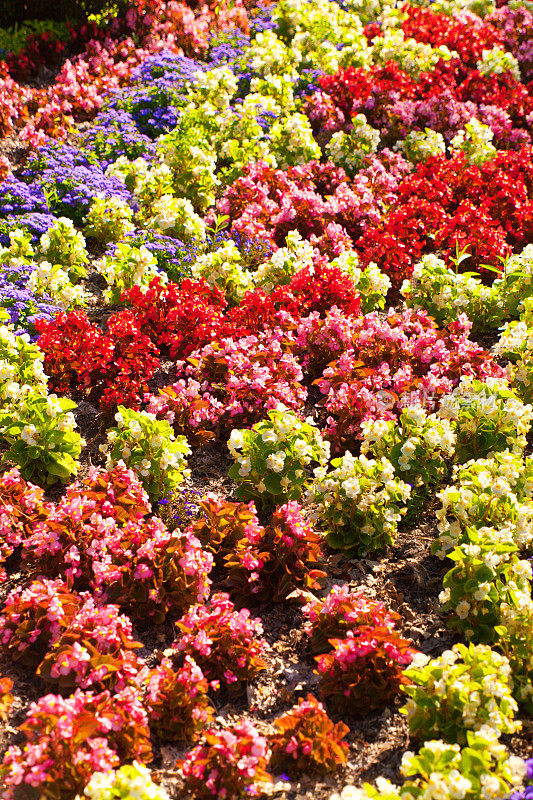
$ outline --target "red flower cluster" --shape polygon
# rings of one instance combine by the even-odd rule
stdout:
[[[406,37],[413,38],[417,41],[435,46],[446,45],[449,49],[457,52],[464,64],[470,68],[475,68],[477,61],[481,59],[483,49],[489,49],[502,44],[503,38],[502,34],[490,24],[484,23],[475,15],[463,12],[462,18],[452,17],[431,11],[431,9],[414,6],[405,3],[402,10],[406,17],[402,25],[402,29]]]
[[[103,409],[114,408],[120,403],[136,409],[141,401],[140,392],[148,389],[147,381],[158,367],[157,350],[147,335],[143,334],[133,313],[127,309],[110,316],[107,323],[108,333],[103,333],[98,326],[90,322],[84,311],[73,311],[58,314],[53,321],[39,320],[36,325],[40,334],[38,343],[45,356],[45,369],[50,378],[51,387],[63,394],[69,393],[76,399],[86,399],[99,404]]]

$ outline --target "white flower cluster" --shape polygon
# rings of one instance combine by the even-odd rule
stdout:
[[[158,434],[154,434],[146,436],[137,420],[133,419],[128,422],[128,433],[134,443],[138,442],[142,439],[148,448],[158,450],[162,447],[164,440],[162,436]],[[163,447],[159,463],[161,469],[165,470],[169,467],[179,468],[183,463],[184,459],[182,453],[172,453]],[[139,474],[145,477],[150,474],[151,462],[147,459],[143,459],[140,463]],[[126,462],[130,459],[132,450],[126,445],[122,448],[121,455],[122,459]],[[154,414],[144,411],[138,413],[144,419],[150,422],[155,422],[156,418]],[[121,413],[117,411],[115,418],[119,429],[123,429],[125,425],[123,417]],[[108,434],[108,442],[113,443],[117,436],[116,432],[110,430]],[[109,465],[107,468],[111,468],[115,465],[112,459],[108,459]]]
[[[108,299],[119,300],[120,291],[126,288],[130,288],[135,285],[146,287],[154,276],[159,275],[164,283],[167,279],[167,275],[159,272],[155,256],[143,245],[138,248],[122,243],[117,246],[115,253],[110,256],[104,256],[96,265],[110,287],[107,291]]]
[[[313,246],[296,231],[292,231],[287,234],[285,246],[278,249],[269,260],[260,265],[253,275],[254,283],[269,293],[278,285],[285,285],[289,283],[296,271],[306,268],[312,268],[314,252]]]
[[[410,697],[402,711],[411,722],[427,724],[435,732],[441,732],[441,716],[445,723],[457,725],[458,732],[463,725],[465,730],[478,730],[485,725],[492,727],[497,738],[503,733],[514,733],[521,729],[521,722],[513,718],[519,707],[512,695],[512,670],[508,659],[488,646],[471,644],[468,648],[463,645],[456,645],[422,667],[410,665],[405,674],[417,686],[407,686],[406,690]]]
[[[326,148],[326,152],[333,162],[340,165],[349,173],[354,173],[361,167],[361,160],[363,156],[377,152],[380,142],[380,132],[368,123],[364,114],[360,113],[352,117],[352,127],[349,133],[340,132],[334,133]]]
[[[524,301],[532,296],[533,276],[533,244],[527,244],[520,253],[511,254],[505,262],[501,275],[497,276],[493,285],[494,290],[500,291],[508,316],[515,317],[524,310]]]
[[[330,455],[329,443],[323,441],[318,431],[309,419],[304,423],[291,411],[280,404],[275,412],[269,415],[269,419],[261,423],[262,430],[255,432],[255,425],[251,432],[259,437],[266,448],[261,448],[263,457],[267,451],[272,450],[265,459],[266,469],[273,473],[278,474],[283,472],[288,462],[297,462],[298,468],[295,474],[299,480],[305,476],[304,468],[314,461],[326,462]],[[251,478],[255,483],[257,489],[262,495],[267,489],[266,485],[255,469],[253,447],[249,441],[250,435],[247,431],[233,429],[228,442],[228,449],[239,466],[238,473],[241,478]],[[281,479],[281,485],[284,490],[288,490],[291,484],[289,476],[285,475]],[[247,452],[244,454],[238,451],[243,449]]]
[[[44,372],[43,366],[44,354],[35,346],[30,344],[29,335],[17,336],[5,326],[0,326],[0,398],[4,407],[9,403],[14,403],[20,400],[30,392],[42,395],[47,395],[47,383],[48,379]]]
[[[533,349],[533,329],[528,326],[527,322],[523,320],[507,323],[503,328],[502,332],[498,340],[492,348],[492,354],[496,356],[505,356],[507,357],[516,356],[522,352]]]
[[[233,302],[238,302],[253,285],[252,277],[241,265],[242,257],[240,252],[233,241],[227,241],[215,251],[198,256],[191,269],[194,277],[204,279],[212,286],[218,286]]]
[[[466,438],[479,432],[486,438],[492,431],[505,438],[504,446],[515,454],[520,455],[527,444],[526,436],[530,430],[533,417],[533,406],[522,402],[515,393],[509,389],[507,380],[488,377],[483,383],[468,376],[462,376],[459,384],[452,393],[442,398],[437,414],[443,419],[454,421],[457,435]],[[494,436],[494,449],[500,449]],[[491,450],[487,455],[493,455]]]
[[[410,406],[402,410],[400,421],[390,420],[365,420],[361,426],[363,437],[361,452],[366,454],[370,451],[382,455],[387,453],[397,443],[402,442],[398,462],[399,469],[406,472],[416,468],[421,448],[425,453],[424,464],[431,458],[431,451],[438,450],[445,456],[452,457],[455,447],[456,437],[449,422],[434,415],[430,415],[420,406]]]
[[[340,537],[338,546],[348,549],[365,549],[366,545],[381,547],[388,541],[393,540],[400,519],[399,504],[407,501],[411,493],[411,486],[396,477],[393,466],[387,458],[369,459],[363,454],[356,458],[348,450],[341,458],[332,460],[333,470],[326,474],[326,466],[315,468],[315,479],[308,492],[308,499],[319,504],[318,516],[324,516],[327,523],[331,542]],[[340,539],[347,539],[341,544]]]
[[[445,154],[446,150],[445,142],[442,134],[426,127],[424,131],[411,131],[406,138],[395,145],[395,150],[401,150],[407,159],[413,163],[425,162],[430,157]]]
[[[301,54],[293,48],[289,48],[273,31],[267,30],[257,33],[253,39],[247,52],[247,62],[251,71],[255,74],[265,77],[272,75],[281,75],[295,80],[298,74],[296,68],[301,58]]]
[[[531,645],[531,632],[533,628],[533,599],[531,595],[531,584],[525,589],[513,590],[515,595],[513,604],[503,601],[499,608],[500,618],[499,624],[506,628],[505,639],[511,642],[521,643],[522,647],[517,648],[516,656],[513,652],[511,646],[509,654],[516,686],[515,694],[522,703],[530,703],[533,699],[533,685],[531,678],[533,671],[533,649]],[[518,562],[529,567],[527,578],[531,578],[531,568],[528,562]]]
[[[533,541],[533,505],[531,498],[533,491],[533,482],[530,478],[531,460],[524,461],[508,452],[503,452],[492,458],[474,460],[454,468],[454,483],[436,495],[442,506],[436,511],[439,548],[437,555],[443,557],[458,544],[468,526],[479,528],[487,526],[512,530],[512,540],[520,549],[530,546]]]
[[[403,281],[401,292],[408,306],[417,310],[424,309],[441,325],[454,321],[459,313],[465,312],[477,330],[486,326],[497,326],[503,318],[504,314],[505,301],[496,283],[492,287],[486,286],[477,278],[465,274],[457,273],[449,269],[445,261],[434,254],[426,254],[415,264],[411,279]]]
[[[89,296],[81,284],[73,285],[70,280],[68,272],[57,264],[53,265],[47,261],[42,261],[41,263],[33,265],[27,286],[36,296],[41,297],[46,294],[52,298],[54,302],[64,310],[76,305],[85,305]]]
[[[238,89],[238,79],[229,67],[224,66],[197,72],[194,86],[191,92],[191,103],[188,108],[201,106],[206,114],[213,108],[213,114],[219,113],[229,107],[231,101]]]
[[[206,226],[201,217],[195,213],[192,203],[186,198],[177,198],[169,195],[165,195],[153,203],[150,216],[146,221],[146,227],[155,227],[168,234],[187,242],[196,238],[205,240]]]
[[[383,66],[389,61],[395,61],[400,68],[409,73],[413,78],[417,78],[421,73],[432,70],[439,60],[448,61],[456,54],[452,51],[444,44],[434,48],[430,45],[419,42],[412,38],[406,38],[402,30],[391,27],[386,29],[384,35],[376,38],[371,49],[374,61]]]
[[[503,329],[499,340],[493,348],[493,354],[510,358],[512,363],[508,364],[507,369],[511,384],[525,401],[533,402],[533,298],[527,296],[524,300],[524,311],[519,321],[513,321],[506,324]]]
[[[459,744],[450,744],[439,740],[425,741],[418,756],[408,750],[402,757],[400,771],[408,780],[399,788],[383,777],[377,778],[375,787],[367,784],[361,789],[346,785],[341,793],[331,795],[330,800],[413,800],[488,800],[505,800],[512,789],[520,787],[526,774],[526,765],[523,759],[509,754],[505,746],[499,743],[491,726],[485,725],[478,731],[469,735],[467,746],[462,749]]]
[[[241,107],[243,110],[251,108],[257,109],[259,106],[261,113],[268,112],[279,114],[290,111],[295,108],[295,104],[293,83],[286,74],[278,75],[271,74],[260,78],[258,77],[252,79],[250,83],[250,92],[244,99]]]
[[[278,167],[284,169],[291,166],[302,165],[314,159],[320,159],[321,151],[314,139],[309,119],[302,113],[293,113],[275,121],[270,130],[270,145]]]
[[[369,55],[370,51],[363,33],[363,25],[358,16],[345,10],[337,3],[331,3],[327,0],[280,0],[274,12],[273,18],[279,26],[291,39],[291,50],[296,53],[303,67],[314,67],[331,74],[337,71],[347,56],[350,64],[363,66],[369,63]],[[340,50],[337,45],[343,45]]]
[[[53,250],[56,261],[63,266],[68,266],[87,261],[87,253],[84,236],[76,230],[73,222],[68,218],[62,217],[57,219],[56,223],[43,234],[40,239],[40,250],[43,256],[48,255]]]
[[[477,62],[476,69],[483,75],[501,75],[509,70],[517,80],[521,81],[520,71],[518,62],[514,55],[500,47],[496,46],[491,49],[484,49],[482,52],[482,58]]]
[[[492,143],[494,135],[492,130],[489,126],[482,123],[473,116],[470,121],[466,123],[464,129],[460,130],[450,142],[450,147],[455,150],[464,152],[470,164],[480,165],[495,157],[497,152],[496,148]]]
[[[93,200],[84,221],[86,234],[104,243],[120,241],[127,233],[134,230],[134,225],[132,224],[133,212],[129,205],[122,198],[115,196],[107,197],[103,195],[98,195]]]
[[[363,270],[359,268],[358,254],[354,251],[346,251],[330,262],[332,267],[338,267],[351,276],[361,295],[361,310],[365,314],[385,307],[386,296],[392,284],[390,278],[384,273],[379,268],[374,262],[370,262]]]
[[[150,166],[146,160],[140,157],[132,161],[125,156],[120,156],[117,161],[109,166],[106,171],[106,176],[119,178],[125,182],[127,187],[134,195],[139,202],[141,209],[139,216],[140,221],[143,216],[143,212],[150,209],[152,202],[164,195],[172,193],[172,173],[169,166],[163,162]]]
[[[113,800],[170,800],[166,791],[152,781],[150,772],[146,767],[135,760],[132,765],[126,765],[117,770],[111,770],[107,772],[97,772],[92,775],[81,796],[77,795],[76,800]]]

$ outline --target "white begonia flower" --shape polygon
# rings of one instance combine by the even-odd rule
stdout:
[[[267,444],[274,444],[278,442],[278,436],[276,432],[272,429],[267,429],[261,433],[261,437],[263,442]]]
[[[486,599],[486,598],[490,592],[491,584],[486,582],[480,584],[478,589],[475,591],[473,596],[476,601],[481,602]]]
[[[247,457],[243,457],[240,461],[239,475],[242,477],[246,477],[251,471],[251,460]]]
[[[244,443],[244,436],[243,431],[235,429],[231,432],[228,444],[230,447],[236,450],[241,449]]]
[[[463,600],[458,603],[455,610],[457,615],[460,619],[466,619],[470,610],[471,606],[466,600]]]
[[[277,473],[281,472],[284,466],[286,455],[283,451],[277,451],[276,453],[271,455],[267,458],[266,463],[267,468]]]
[[[359,480],[356,478],[348,478],[342,482],[342,486],[348,498],[353,499],[359,495],[361,491]]]
[[[24,427],[21,432],[21,437],[28,445],[33,446],[37,446],[37,430],[33,423]]]

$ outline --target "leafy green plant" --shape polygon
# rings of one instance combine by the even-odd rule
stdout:
[[[85,265],[88,261],[88,256],[83,235],[76,230],[72,221],[62,216],[40,238],[39,254],[46,260],[54,264],[59,264],[67,269],[70,278],[73,282],[87,277]]]
[[[328,543],[333,547],[344,550],[348,553],[362,555],[378,550],[394,542],[398,522],[405,511],[404,504],[410,496],[411,488],[408,484],[396,477],[391,463],[384,457],[378,460],[367,459],[363,453],[358,459],[348,451],[341,457],[331,461],[332,470],[326,474],[326,468],[315,469],[315,479],[308,492],[308,498],[318,505],[317,518],[324,521]]]
[[[142,411],[138,412],[119,405],[115,418],[119,426],[108,430],[107,443],[100,448],[107,454],[107,468],[111,470],[120,459],[138,475],[152,501],[158,500],[173,492],[189,475],[186,465],[186,457],[191,451],[184,436],[175,437],[170,424],[165,420],[157,420],[154,414]]]
[[[267,418],[256,424],[249,430],[232,430],[228,445],[235,462],[228,474],[239,484],[235,494],[240,499],[252,499],[263,508],[273,507],[289,500],[296,500],[302,495],[307,479],[306,470],[313,462],[323,464],[329,455],[329,446],[322,440],[319,430],[310,422],[301,420],[295,413],[281,405],[275,410],[268,412]]]
[[[129,232],[134,231],[134,225],[132,224],[133,212],[129,205],[119,197],[107,197],[102,196],[94,198],[84,221],[84,231],[86,236],[92,237],[103,244],[111,242],[119,242]]]
[[[456,436],[448,420],[440,419],[435,414],[429,414],[420,406],[411,406],[402,410],[397,420],[370,420],[362,422],[361,429],[363,437],[361,453],[377,458],[386,457],[392,464],[398,476],[413,488],[407,505],[410,511],[418,512],[429,489],[434,486],[446,475],[447,469],[446,459],[454,454]]]
[[[471,459],[478,459],[487,457],[498,451],[507,450],[517,455],[521,455],[527,443],[526,436],[530,429],[533,416],[533,406],[525,405],[503,379],[487,378],[482,382],[469,377],[463,376],[458,386],[448,395],[442,399],[437,413],[440,417],[453,423],[457,438],[455,453],[456,462],[463,463]]]
[[[496,452],[491,458],[479,459],[454,467],[452,484],[437,494],[442,506],[436,512],[439,535],[431,551],[442,558],[456,545],[470,542],[469,528],[484,528],[507,529],[519,549],[529,547],[533,539],[533,508],[531,501],[533,490],[533,460],[529,458],[523,459],[506,451],[501,453]]]
[[[465,744],[467,730],[478,730],[484,725],[489,725],[499,733],[513,733],[521,729],[521,723],[514,719],[518,706],[512,695],[512,675],[508,659],[488,646],[457,644],[437,658],[429,660],[424,664],[412,664],[404,673],[411,682],[401,688],[410,698],[401,710],[407,717],[411,734],[421,742],[440,735],[447,742]]]
[[[106,291],[106,299],[111,303],[118,303],[123,292],[128,290],[135,286],[148,286],[153,277],[158,276],[165,282],[166,276],[158,270],[156,257],[143,245],[136,247],[120,241],[116,246],[112,255],[104,256],[97,265],[100,272],[108,283],[109,287]]]
[[[444,612],[450,612],[447,621],[448,626],[465,634],[467,638],[475,637],[479,642],[494,643],[496,639],[495,626],[500,620],[500,606],[507,598],[509,591],[526,595],[530,588],[531,568],[528,561],[517,559],[515,545],[483,541],[480,537],[477,543],[456,547],[446,556],[456,564],[444,577],[443,582],[444,589],[439,598]]]
[[[75,430],[76,424],[72,411],[77,404],[66,398],[59,398],[53,394],[46,396],[29,391],[19,402],[0,413],[0,437],[9,447],[2,458],[19,465],[22,477],[26,479],[35,479],[47,485],[55,483],[58,479],[65,483],[78,470],[80,453],[86,442]]]

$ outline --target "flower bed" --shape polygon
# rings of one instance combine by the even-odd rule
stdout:
[[[533,464],[531,451],[533,315],[533,14],[526,0],[426,0],[397,4],[331,0],[187,4],[174,0],[133,0],[126,12],[69,31],[68,39],[39,34],[0,64],[0,132],[26,148],[21,162],[2,156],[0,176],[0,714],[6,721],[0,770],[6,798],[82,799],[279,797],[283,800],[528,798],[532,779],[533,654],[532,641]],[[44,62],[53,60],[57,71],[48,86],[37,88]]]

